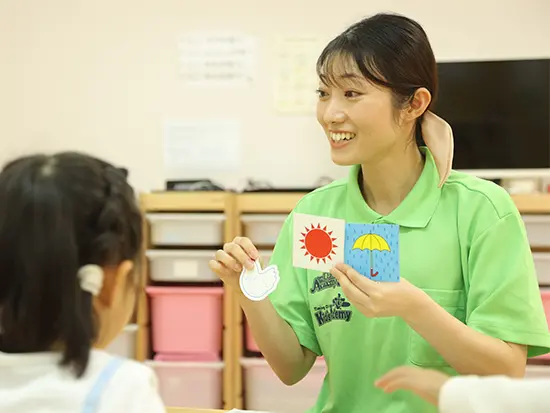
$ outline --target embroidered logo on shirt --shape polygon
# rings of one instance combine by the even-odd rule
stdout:
[[[320,306],[314,306],[314,316],[319,326],[322,326],[335,320],[349,322],[351,318],[353,312],[348,308],[352,305],[344,298],[340,292],[336,297],[334,297],[331,304]]]
[[[325,272],[313,280],[313,285],[311,289],[310,288],[310,293],[313,294],[331,288],[335,288],[340,286],[338,282],[329,272]]]

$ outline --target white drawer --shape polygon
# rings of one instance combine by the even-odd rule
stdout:
[[[223,404],[222,399],[223,362],[195,361],[156,361],[147,361],[144,363],[153,369],[158,379],[158,383],[159,393],[165,405],[173,407],[182,407],[194,409],[221,409]]]
[[[126,358],[135,359],[136,357],[136,340],[138,329],[138,324],[128,324],[119,334],[109,345],[106,349],[107,352],[113,355]]]
[[[550,215],[523,215],[522,217],[525,224],[528,238],[531,246],[542,247],[550,246]]]
[[[533,253],[533,255],[537,277],[540,285],[550,286],[550,253]]]
[[[147,250],[146,255],[149,260],[150,278],[155,281],[176,282],[190,281],[201,282],[218,281],[219,279],[211,270],[208,264],[210,260],[214,258],[215,251],[195,250]]]
[[[267,214],[263,215],[255,214],[244,214],[240,217],[243,224],[244,233],[246,237],[250,238],[255,245],[268,246],[275,245],[280,231],[287,216],[286,214]]]
[[[540,379],[538,378],[550,379],[550,365],[527,365],[526,370],[525,378],[533,378]]]
[[[273,251],[271,250],[260,249],[259,252],[261,258],[262,266],[264,268],[268,266],[270,262]]]
[[[223,224],[225,220],[225,214],[195,213],[156,213],[154,214],[147,214],[147,218],[150,223],[151,233],[151,244],[158,246],[218,246],[223,244]]]

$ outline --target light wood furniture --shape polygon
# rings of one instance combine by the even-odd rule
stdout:
[[[219,192],[175,193],[160,192],[141,195],[141,204],[143,212],[186,212],[223,211],[226,217],[224,241],[228,242],[238,235],[243,235],[241,214],[288,214],[305,194],[301,193],[255,193],[235,194]],[[223,347],[225,367],[223,381],[223,391],[224,409],[243,408],[242,370],[240,364],[240,360],[243,354],[243,315],[236,298],[226,291],[224,302],[224,318]],[[136,316],[139,327],[137,338],[137,360],[145,360],[149,355],[149,311],[146,294],[142,290],[138,302]],[[516,195],[512,197],[518,208],[522,214],[550,214],[550,194]],[[170,408],[169,413],[212,413],[221,411],[215,410],[205,410]],[[143,269],[142,286],[149,284],[147,262],[144,256],[142,262]],[[146,220],[144,226],[146,235],[149,231]]]
[[[243,226],[240,218],[242,214],[288,214],[305,194],[303,193],[247,193],[237,195],[236,210],[236,214],[238,221],[238,235],[244,235]],[[243,315],[242,311],[236,302],[233,312],[236,320],[235,324],[238,330],[234,335],[236,342],[233,347],[235,351],[234,356],[240,368],[235,369],[233,379],[235,384],[236,400],[235,408],[242,409],[244,404],[244,395],[242,371],[240,364],[240,360],[243,355],[244,344],[243,339],[244,332]]]
[[[512,197],[519,211],[523,214],[550,214],[550,194],[526,194],[524,195],[513,195]]]
[[[224,233],[224,242],[230,242],[236,235],[237,219],[235,213],[235,198],[234,194],[222,192],[163,192],[142,194],[140,201],[142,211],[144,215],[145,234],[149,234],[148,225],[145,214],[156,212],[221,212],[225,214]],[[235,320],[234,313],[234,297],[225,290],[224,298],[223,325],[223,353],[224,357],[223,384],[223,402],[224,408],[229,409],[236,404],[235,398],[236,394],[233,378],[235,374],[234,370],[239,368],[238,361],[232,356],[237,351],[233,348],[236,342],[234,335],[238,330],[234,324]],[[150,353],[149,339],[150,321],[147,295],[143,287],[140,293],[137,312],[138,333],[136,346],[137,350],[136,358],[140,361],[146,360]],[[142,266],[142,286],[144,287],[150,283],[147,259],[143,253]],[[149,238],[145,238],[144,252],[149,246]]]

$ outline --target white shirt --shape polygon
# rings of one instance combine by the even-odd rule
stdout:
[[[154,372],[148,367],[135,361],[117,358],[103,351],[93,350],[90,355],[90,360],[85,375],[78,380],[70,369],[59,367],[60,353],[9,354],[0,352],[0,413],[152,413],[165,413],[165,409],[157,391],[157,381]]]
[[[514,379],[502,376],[485,377],[469,376],[456,376],[446,382],[441,391],[439,405],[440,413],[545,413],[550,412],[550,379]]]

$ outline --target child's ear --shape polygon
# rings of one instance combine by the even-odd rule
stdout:
[[[118,294],[119,295],[121,290],[127,288],[128,277],[130,277],[135,264],[129,260],[125,260],[117,266],[103,267],[104,275],[103,287],[97,299],[106,307],[112,307],[112,306]]]

